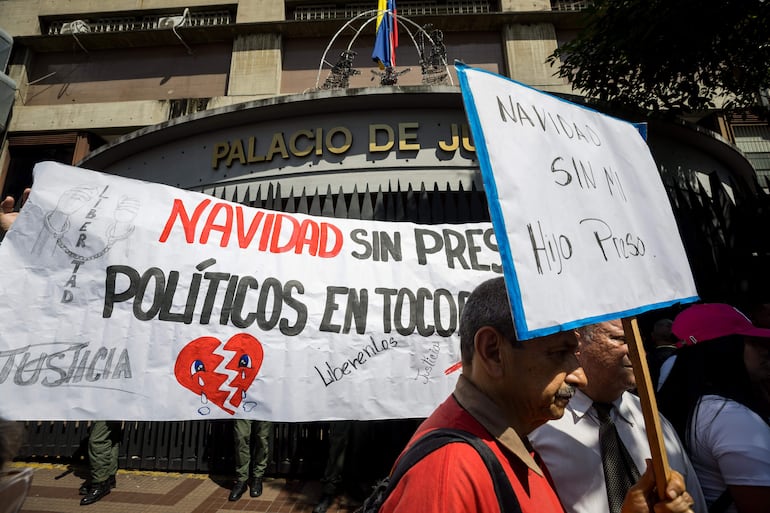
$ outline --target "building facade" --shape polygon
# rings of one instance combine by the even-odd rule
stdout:
[[[13,37],[14,50],[6,72],[17,88],[0,155],[0,181],[4,193],[17,194],[31,182],[30,171],[34,162],[47,159],[76,163],[92,150],[131,132],[197,112],[289,95],[303,95],[327,88],[334,66],[342,64],[345,51],[351,71],[336,88],[351,91],[379,86],[383,77],[370,58],[374,37],[374,13],[376,3],[312,3],[297,0],[189,1],[160,0],[139,2],[127,0],[54,2],[41,0],[3,0],[0,4],[0,25]],[[554,69],[545,62],[561,41],[572,39],[581,25],[581,11],[587,2],[562,0],[464,0],[456,1],[406,1],[398,4],[401,21],[397,63],[398,87],[438,84],[456,86],[453,60],[501,74],[550,93],[573,94],[570,85],[554,76]],[[762,125],[738,120],[722,120],[713,126],[725,140],[739,143],[750,155],[756,167],[764,173],[766,157]],[[449,65],[439,81],[427,69],[437,50]]]
[[[323,5],[269,0],[229,2],[203,1],[73,1],[64,3],[32,0],[5,0],[0,3],[1,23],[14,38],[14,54],[7,73],[19,85],[2,155],[4,190],[14,193],[29,177],[22,177],[42,146],[58,160],[77,162],[93,148],[139,128],[155,125],[183,114],[284,95],[304,93],[318,88],[341,51],[350,48],[358,54],[354,64],[362,72],[350,78],[350,88],[372,86],[376,69],[368,54],[373,45],[374,25],[366,15],[342,34],[336,34],[350,18],[376,8],[376,4],[335,4]],[[542,62],[556,47],[559,37],[568,37],[578,25],[579,11],[567,10],[573,3],[557,2],[555,11],[547,0],[503,1],[502,6],[488,0],[469,0],[465,2],[403,2],[398,11],[421,27],[431,25],[443,31],[448,59],[459,59],[471,65],[502,73],[544,90],[556,92],[568,91],[567,85],[551,76],[553,71]],[[399,85],[422,84],[416,27],[402,22],[397,70],[411,69],[399,76]]]

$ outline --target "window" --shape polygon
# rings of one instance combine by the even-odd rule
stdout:
[[[743,151],[757,172],[757,177],[761,186],[767,190],[770,184],[770,126],[766,125],[733,125],[732,129],[734,136],[736,146]]]

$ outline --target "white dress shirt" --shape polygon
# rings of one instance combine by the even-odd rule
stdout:
[[[599,443],[599,421],[591,399],[579,390],[569,403],[562,418],[549,422],[530,433],[529,439],[544,461],[554,481],[555,487],[567,513],[606,513],[609,509]],[[647,469],[645,460],[651,457],[639,398],[626,391],[618,400],[614,401],[611,415],[620,437],[641,474]],[[666,419],[661,416],[660,422],[670,467],[682,474],[685,479],[687,490],[696,502],[692,509],[697,513],[707,513],[707,507],[694,470],[674,429]]]

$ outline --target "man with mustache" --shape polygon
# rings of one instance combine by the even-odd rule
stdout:
[[[627,464],[643,471],[651,455],[639,398],[628,391],[637,387],[621,320],[613,320],[578,329],[578,360],[584,370],[588,383],[579,389],[566,408],[565,415],[536,429],[529,437],[533,445],[550,469],[557,491],[568,513],[616,512],[619,505],[613,505],[608,497],[600,440],[600,411],[606,407],[631,461]],[[693,511],[706,513],[707,509],[696,475],[681,442],[671,424],[661,416],[660,420],[670,467],[685,477],[686,488],[695,501]]]
[[[515,334],[504,278],[496,278],[480,284],[469,297],[463,309],[460,325],[462,372],[454,392],[418,429],[409,445],[426,433],[439,428],[452,428],[466,431],[478,437],[492,450],[510,482],[523,513],[560,513],[564,511],[553,487],[547,470],[527,439],[527,435],[537,427],[562,416],[576,387],[586,386],[586,380],[575,354],[579,343],[573,331],[567,331],[527,341],[518,341]],[[379,513],[497,513],[500,509],[492,479],[481,457],[472,446],[464,443],[450,443],[427,455],[408,470],[382,505]],[[649,512],[653,497],[654,479],[650,469],[626,495],[623,512]],[[674,472],[666,490],[668,499],[656,504],[656,513],[689,511],[691,500],[680,475]],[[557,461],[558,466],[570,465],[568,461]]]

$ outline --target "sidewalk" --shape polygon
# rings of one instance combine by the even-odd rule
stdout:
[[[321,495],[321,484],[317,481],[288,481],[284,478],[267,478],[264,482],[264,492],[260,498],[250,498],[248,492],[238,501],[228,502],[230,481],[216,476],[159,472],[119,471],[117,475],[117,487],[103,499],[89,506],[80,506],[78,488],[83,482],[82,471],[72,471],[67,465],[31,464],[20,462],[12,464],[13,467],[31,467],[35,469],[31,490],[21,511],[26,513],[208,513],[242,511],[280,513],[310,513]],[[346,496],[342,496],[329,508],[328,513],[352,513],[358,505]]]

